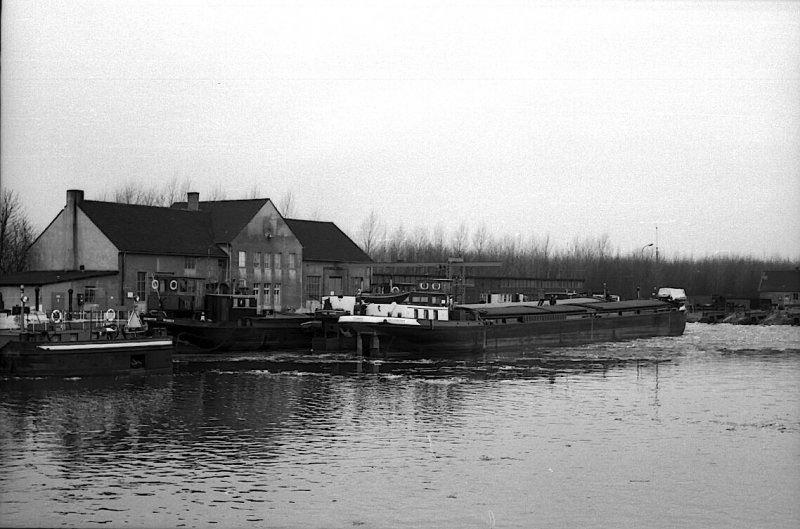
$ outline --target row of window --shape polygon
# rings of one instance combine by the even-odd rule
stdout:
[[[260,300],[262,305],[268,305],[281,306],[281,283],[253,283],[252,291],[253,295],[257,297],[262,296]],[[270,292],[272,296],[272,303],[269,302],[270,298]]]
[[[282,269],[283,253],[273,253],[252,252],[252,263],[254,269],[260,269],[263,265],[265,269]],[[238,251],[238,268],[244,268],[247,266],[247,251]],[[287,265],[289,269],[295,269],[297,262],[295,253],[289,253]]]

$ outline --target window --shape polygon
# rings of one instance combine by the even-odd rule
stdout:
[[[276,307],[280,307],[281,305],[281,285],[277,283],[273,285],[273,292],[274,306]]]
[[[239,251],[238,254],[238,264],[240,268],[242,268],[246,267],[246,252],[244,251]]]
[[[186,257],[185,258],[185,263],[184,268],[187,269],[195,269],[196,267],[196,257],[188,256]]]
[[[335,294],[342,294],[342,276],[330,276],[329,279],[329,290]]]
[[[313,276],[309,275],[306,279],[305,286],[306,294],[306,299],[315,300],[320,300],[321,286],[321,276]]]
[[[294,253],[289,253],[288,258],[288,268],[291,269],[295,269],[296,265],[296,254]]]
[[[261,252],[254,252],[253,255],[253,265],[254,269],[259,269],[261,265]]]
[[[84,303],[94,303],[96,299],[96,290],[97,290],[95,286],[85,286],[84,295]]]
[[[140,299],[138,300],[144,301],[145,299],[147,288],[147,272],[137,272],[136,287],[136,296]]]
[[[253,295],[258,296],[261,283],[253,283],[252,287],[252,291]]]
[[[265,268],[267,269],[271,269],[272,267],[272,254],[270,253],[265,253],[264,256],[264,260]]]
[[[277,253],[273,255],[275,256],[274,267],[276,269],[281,269],[282,267],[282,253]]]

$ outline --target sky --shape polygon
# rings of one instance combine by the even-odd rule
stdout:
[[[496,237],[549,237],[556,246],[567,247],[578,239],[607,238],[622,254],[651,252],[656,241],[663,256],[741,255],[800,259],[800,2],[736,1],[707,2],[365,1],[85,1],[6,0],[2,3],[0,185],[18,193],[33,224],[41,231],[64,205],[66,188],[84,189],[87,199],[100,199],[127,183],[155,188],[172,179],[189,180],[202,199],[221,191],[227,198],[270,197],[276,202],[291,193],[295,217],[334,221],[357,241],[361,222],[374,210],[389,231],[476,230],[483,226]]]

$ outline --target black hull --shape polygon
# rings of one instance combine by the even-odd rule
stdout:
[[[297,318],[270,318],[245,320],[240,324],[236,322],[205,322],[194,320],[177,320],[167,324],[167,332],[178,340],[186,342],[207,351],[246,351],[297,350],[312,349],[312,335],[300,325],[311,318]]]
[[[350,330],[364,334],[376,334],[380,337],[380,353],[394,357],[440,357],[509,352],[522,352],[545,348],[580,345],[592,343],[662,336],[680,336],[685,330],[685,313],[677,311],[646,314],[615,317],[588,317],[564,320],[493,324],[476,321],[442,321],[420,320],[421,326],[410,326],[385,323],[358,323],[346,324]]]
[[[13,341],[5,344],[0,350],[0,375],[14,377],[72,377],[171,374],[173,345],[169,338],[159,339],[120,340],[104,342],[100,340],[58,343],[28,342]]]

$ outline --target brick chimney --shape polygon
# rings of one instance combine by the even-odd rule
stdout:
[[[199,211],[199,192],[187,192],[187,211]]]
[[[64,265],[66,268],[74,270],[78,268],[78,263],[79,259],[77,246],[79,242],[78,237],[78,207],[83,202],[84,194],[83,190],[72,189],[66,191],[65,223],[66,247],[67,254]]]

